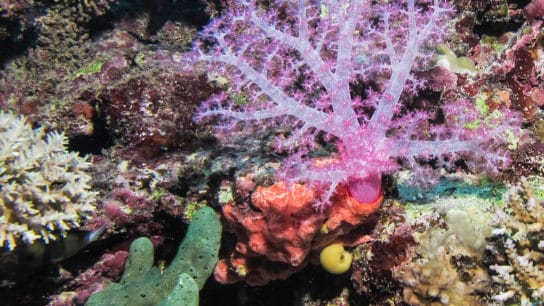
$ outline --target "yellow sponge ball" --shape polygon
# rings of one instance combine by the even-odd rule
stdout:
[[[324,269],[330,273],[335,274],[341,274],[349,270],[353,257],[351,253],[345,250],[342,244],[338,243],[333,243],[322,250],[320,254],[320,261]]]

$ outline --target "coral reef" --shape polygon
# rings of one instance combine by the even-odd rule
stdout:
[[[235,163],[231,160],[220,158],[212,160],[209,152],[201,151],[193,154],[171,153],[167,152],[151,161],[145,162],[136,162],[132,160],[137,151],[112,150],[105,150],[104,155],[96,158],[94,171],[95,179],[93,184],[99,187],[102,193],[100,204],[97,208],[97,217],[89,220],[88,227],[92,230],[107,220],[111,225],[102,238],[120,234],[130,237],[164,235],[165,225],[165,217],[172,222],[181,222],[189,220],[194,209],[210,204],[215,204],[214,193],[216,189],[214,180],[214,176],[222,176],[224,169],[214,169],[215,166],[224,166],[229,163]],[[208,169],[208,175],[203,174],[204,169]]]
[[[223,236],[215,278],[200,291],[200,304],[273,305],[349,305],[542,304],[543,245],[541,218],[544,196],[544,57],[542,0],[340,0],[243,0],[129,0],[0,0],[0,110],[26,116],[25,132],[40,126],[29,137],[36,140],[31,150],[13,149],[14,161],[57,143],[55,158],[29,165],[0,161],[1,229],[0,290],[3,305],[82,305],[94,291],[117,304],[125,291],[136,301],[142,292],[156,304],[171,294],[180,280],[192,290],[188,303],[196,304],[203,277],[195,289],[192,277],[159,274],[174,257],[187,222],[203,206],[220,207],[230,233]],[[52,196],[69,183],[51,175],[34,193],[3,195],[14,185],[3,181],[10,166],[27,167],[33,182],[56,168],[82,177],[81,195],[63,194],[63,201],[26,210],[32,218],[14,219],[21,212],[4,203],[27,201],[36,194]],[[354,255],[347,273],[332,275],[318,265],[322,249],[332,245]],[[92,236],[104,228],[101,237],[65,261],[67,238]],[[7,221],[34,222],[36,234],[18,234],[25,226]],[[6,140],[0,129],[0,152],[8,152],[17,142]],[[135,241],[130,262],[122,277],[130,243],[142,235],[150,238]],[[69,150],[92,155],[87,161],[65,151],[66,137]],[[140,266],[149,280],[130,281]],[[157,280],[167,284],[159,293],[148,287]],[[506,199],[502,198],[507,182],[516,184]],[[211,124],[193,120],[196,111]],[[72,158],[73,167],[53,161]],[[70,212],[76,221],[57,219]],[[517,186],[520,174],[531,178]],[[44,215],[53,231],[40,223]]]
[[[119,2],[116,0],[55,0],[55,10],[62,12],[62,15],[67,16],[73,16],[72,18],[79,22],[87,22],[96,16],[100,16],[105,14],[110,7],[111,3]]]
[[[514,4],[509,4],[505,1],[499,0],[496,5],[489,5],[487,1],[476,6],[474,1],[470,1],[474,12],[466,12],[457,19],[456,26],[457,31],[452,34],[451,41],[456,53],[461,53],[472,59],[477,68],[477,73],[469,77],[465,76],[458,76],[458,83],[451,89],[444,93],[449,96],[452,92],[461,93],[484,100],[489,107],[494,108],[504,106],[519,110],[527,121],[534,120],[542,101],[540,97],[543,79],[538,64],[542,57],[541,31],[542,20],[537,20],[523,23],[524,12]]]
[[[138,2],[124,12],[118,6],[111,14],[117,14],[114,19],[103,17],[104,27],[113,26],[114,30],[103,31],[93,28],[90,20],[105,11],[111,1],[66,1],[49,6],[35,18],[34,26],[39,32],[36,43],[28,47],[26,54],[15,56],[7,60],[0,74],[0,107],[25,114],[31,122],[37,122],[47,130],[62,130],[71,139],[78,139],[85,145],[87,140],[91,153],[99,154],[101,149],[111,146],[115,140],[129,151],[136,147],[139,151],[133,155],[145,158],[192,143],[196,126],[193,121],[194,109],[215,90],[202,76],[180,73],[173,70],[171,65],[160,59],[168,51],[162,50],[156,52],[148,48],[139,39],[153,39],[146,33],[146,28],[136,29],[126,24],[138,21],[143,4]],[[176,29],[160,32],[162,36],[153,38],[158,42],[175,41],[177,47],[188,46],[196,35],[196,26],[184,23]],[[160,9],[160,4],[153,3],[148,6],[151,11]],[[178,32],[187,32],[181,42]],[[129,4],[117,4],[124,8]],[[123,17],[117,25],[116,19]]]
[[[90,190],[89,184],[91,177],[86,171],[92,165],[86,159],[66,150],[67,139],[63,134],[54,132],[48,133],[46,137],[43,129],[33,130],[24,118],[0,111],[0,217],[0,246],[12,249],[21,241],[25,243],[31,243],[37,239],[42,239],[46,242],[66,234],[69,229],[81,227],[82,223],[94,210],[95,192]]]
[[[529,305],[542,302],[544,294],[544,212],[543,199],[536,196],[531,182],[526,179],[522,179],[520,184],[513,187],[507,194],[507,204],[502,209],[498,208],[492,223],[494,228],[487,247],[485,257],[493,283],[491,298],[497,303],[524,305]]]
[[[152,69],[145,73],[145,68],[151,66],[143,65],[144,70],[133,77],[125,76],[114,85],[110,84],[111,89],[107,89],[99,95],[102,102],[98,105],[106,118],[114,136],[121,137],[119,144],[129,147],[133,147],[138,151],[133,155],[138,155],[142,158],[147,159],[157,155],[161,152],[171,150],[190,143],[196,126],[193,121],[193,115],[198,103],[209,96],[214,90],[212,86],[208,86],[204,77],[172,72],[161,69]]]
[[[213,266],[217,261],[221,237],[221,225],[213,209],[206,207],[197,211],[194,215],[184,240],[180,246],[177,255],[167,268],[162,271],[158,268],[153,266],[153,243],[145,237],[135,240],[131,245],[128,258],[123,276],[120,282],[112,284],[105,289],[92,295],[86,305],[178,305],[198,305],[198,290],[202,288],[213,270]]]

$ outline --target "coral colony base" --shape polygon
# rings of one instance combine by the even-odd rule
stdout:
[[[198,1],[84,0],[44,1],[0,0],[0,231],[0,293],[3,305],[508,305],[535,305],[543,303],[544,119],[544,1],[464,0],[206,0]]]

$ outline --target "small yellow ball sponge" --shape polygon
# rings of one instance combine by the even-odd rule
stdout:
[[[345,250],[342,244],[338,243],[333,243],[322,250],[320,254],[320,261],[324,269],[330,273],[335,274],[341,274],[349,270],[353,257],[351,253]]]

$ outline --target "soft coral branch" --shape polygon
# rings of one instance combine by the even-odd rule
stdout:
[[[440,2],[435,0],[430,13],[424,14],[415,8],[414,1],[407,1],[407,10],[401,14],[405,18],[404,25],[407,29],[400,29],[407,34],[404,47],[399,49],[399,43],[395,44],[391,39],[395,37],[394,30],[390,26],[390,12],[386,11],[383,14],[383,31],[381,36],[386,46],[385,50],[390,66],[391,76],[382,95],[375,112],[369,124],[369,129],[379,131],[383,136],[390,125],[399,103],[401,103],[400,97],[406,84],[410,77],[410,72],[414,68],[417,57],[428,58],[429,54],[425,54],[425,45],[436,43],[436,35],[442,36],[445,15],[446,17],[450,11],[446,6],[440,6]]]

